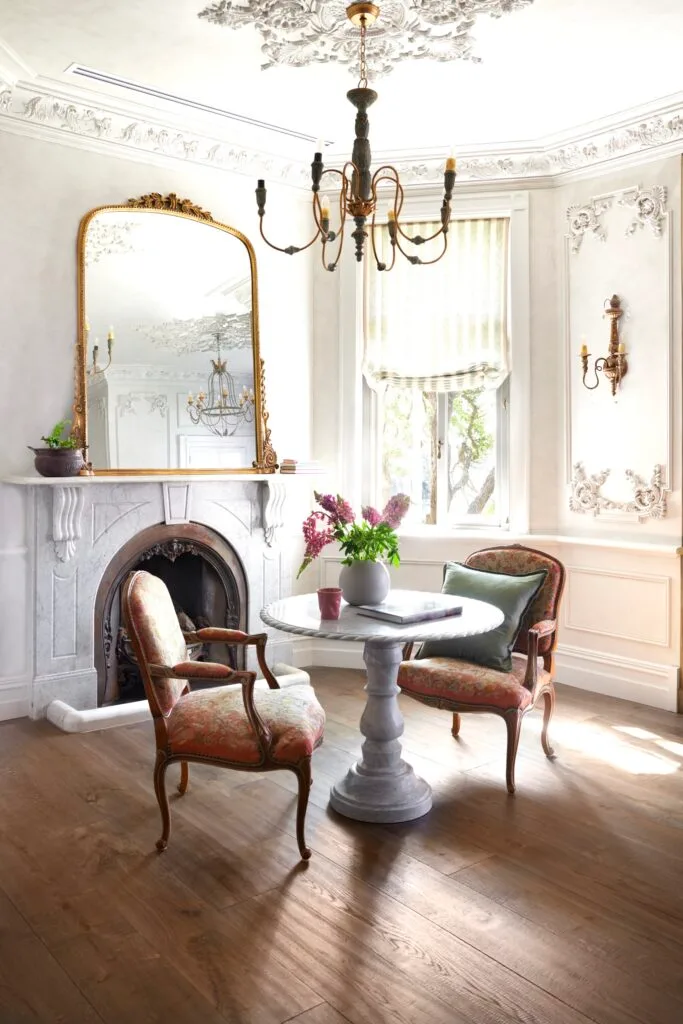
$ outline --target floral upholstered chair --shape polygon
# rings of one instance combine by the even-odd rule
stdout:
[[[170,832],[170,813],[164,778],[169,764],[178,761],[181,766],[179,793],[184,794],[188,785],[188,765],[190,761],[249,771],[291,770],[298,777],[297,840],[302,860],[311,857],[303,833],[311,779],[311,754],[323,741],[325,715],[311,688],[303,686],[295,696],[293,689],[283,693],[265,661],[266,634],[248,635],[242,632],[220,628],[206,628],[182,634],[170,594],[162,580],[145,571],[135,571],[126,578],[122,591],[122,617],[135,652],[154,722],[157,751],[153,782],[162,817],[162,835],[156,844],[159,851],[166,849]],[[256,675],[253,671],[236,671],[220,663],[189,661],[187,644],[197,642],[255,646],[258,662],[270,689],[254,694]],[[195,680],[241,684],[241,691],[224,685],[191,693],[190,684]]]
[[[565,580],[564,567],[559,561],[546,553],[519,545],[486,548],[473,553],[464,562],[465,566],[486,572],[514,576],[525,576],[543,571],[546,575],[524,613],[512,650],[510,671],[501,671],[484,665],[450,657],[426,657],[403,661],[399,669],[398,683],[403,693],[427,705],[447,710],[453,713],[452,735],[457,738],[460,728],[460,714],[468,712],[487,712],[503,716],[507,727],[507,754],[506,777],[508,792],[515,792],[515,761],[523,717],[544,699],[544,714],[541,738],[544,752],[549,757],[555,756],[548,740],[548,726],[554,709],[555,695],[552,679],[558,613]],[[413,644],[404,648],[404,658],[411,659]]]

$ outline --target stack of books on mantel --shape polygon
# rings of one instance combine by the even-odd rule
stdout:
[[[280,473],[285,474],[322,474],[324,471],[320,463],[313,461],[300,461],[292,459],[283,459],[280,465]]]

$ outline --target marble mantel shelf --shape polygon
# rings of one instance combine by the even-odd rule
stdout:
[[[315,474],[286,474],[274,473],[270,474],[248,473],[233,474],[219,473],[211,474],[145,474],[125,475],[107,474],[87,476],[45,477],[36,475],[2,477],[1,483],[23,486],[51,486],[55,487],[104,484],[169,483],[237,482],[264,482],[269,483],[297,479],[315,479]]]
[[[252,473],[164,474],[70,476],[64,477],[44,477],[37,475],[4,477],[0,482],[9,485],[45,489],[52,488],[52,536],[56,556],[61,563],[68,562],[75,556],[78,543],[81,539],[84,501],[87,488],[107,486],[111,488],[157,485],[163,489],[164,516],[166,524],[181,524],[191,520],[192,489],[210,485],[232,486],[252,483],[263,484],[261,503],[265,544],[270,547],[277,543],[278,533],[285,525],[284,509],[287,492],[292,486],[291,479],[297,475]],[[306,476],[311,481],[312,475],[300,473],[298,480]]]

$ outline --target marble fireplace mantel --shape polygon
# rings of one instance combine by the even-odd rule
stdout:
[[[258,614],[262,606],[291,593],[291,553],[280,546],[289,516],[298,521],[298,510],[289,507],[304,498],[302,478],[250,473],[245,474],[92,476],[55,478],[19,476],[5,478],[1,483],[18,488],[25,497],[26,521],[27,632],[28,710],[32,718],[44,717],[52,700],[62,701],[77,710],[90,711],[97,707],[97,674],[94,661],[94,611],[98,588],[112,559],[133,537],[152,526],[196,523],[216,532],[231,545],[241,562],[248,582],[248,631],[264,631]],[[292,641],[274,633],[268,645],[270,662],[292,661]]]

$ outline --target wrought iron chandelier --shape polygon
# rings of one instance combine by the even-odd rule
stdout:
[[[237,396],[234,379],[227,369],[227,361],[221,358],[220,332],[216,332],[217,359],[211,361],[213,369],[209,375],[206,392],[200,391],[195,398],[191,392],[187,398],[187,407],[192,422],[196,425],[202,424],[219,437],[231,437],[242,423],[249,423],[253,422],[254,406],[254,390],[243,386],[241,393]]]
[[[382,165],[372,174],[368,111],[379,95],[368,87],[366,49],[367,30],[378,18],[381,9],[372,3],[351,3],[345,10],[350,21],[360,29],[360,78],[358,87],[349,91],[347,97],[357,111],[355,122],[355,138],[351,160],[346,162],[342,170],[323,167],[322,152],[316,152],[311,166],[313,215],[316,231],[312,239],[305,245],[282,248],[271,243],[265,235],[263,225],[266,203],[265,180],[258,180],[256,194],[261,236],[270,247],[290,255],[306,250],[320,239],[322,265],[328,271],[335,271],[341,256],[347,219],[352,216],[355,227],[351,235],[355,242],[355,255],[358,262],[362,262],[369,233],[376,266],[379,271],[391,270],[395,264],[397,249],[412,264],[434,264],[446,254],[452,195],[456,177],[456,160],[452,155],[447,159],[444,174],[444,197],[440,211],[440,228],[426,238],[419,235],[410,236],[401,225],[400,216],[404,201],[404,192],[397,169],[390,165]],[[386,226],[391,244],[391,259],[388,264],[379,259],[376,239],[378,204],[378,189],[383,183],[393,187],[393,204],[388,213]],[[334,231],[330,226],[330,209],[326,200],[319,198],[321,183],[327,174],[333,177],[339,190],[338,213],[339,227]],[[407,244],[418,246],[441,237],[442,251],[434,258],[425,260],[407,251]],[[328,244],[335,244],[332,258],[328,259]]]

